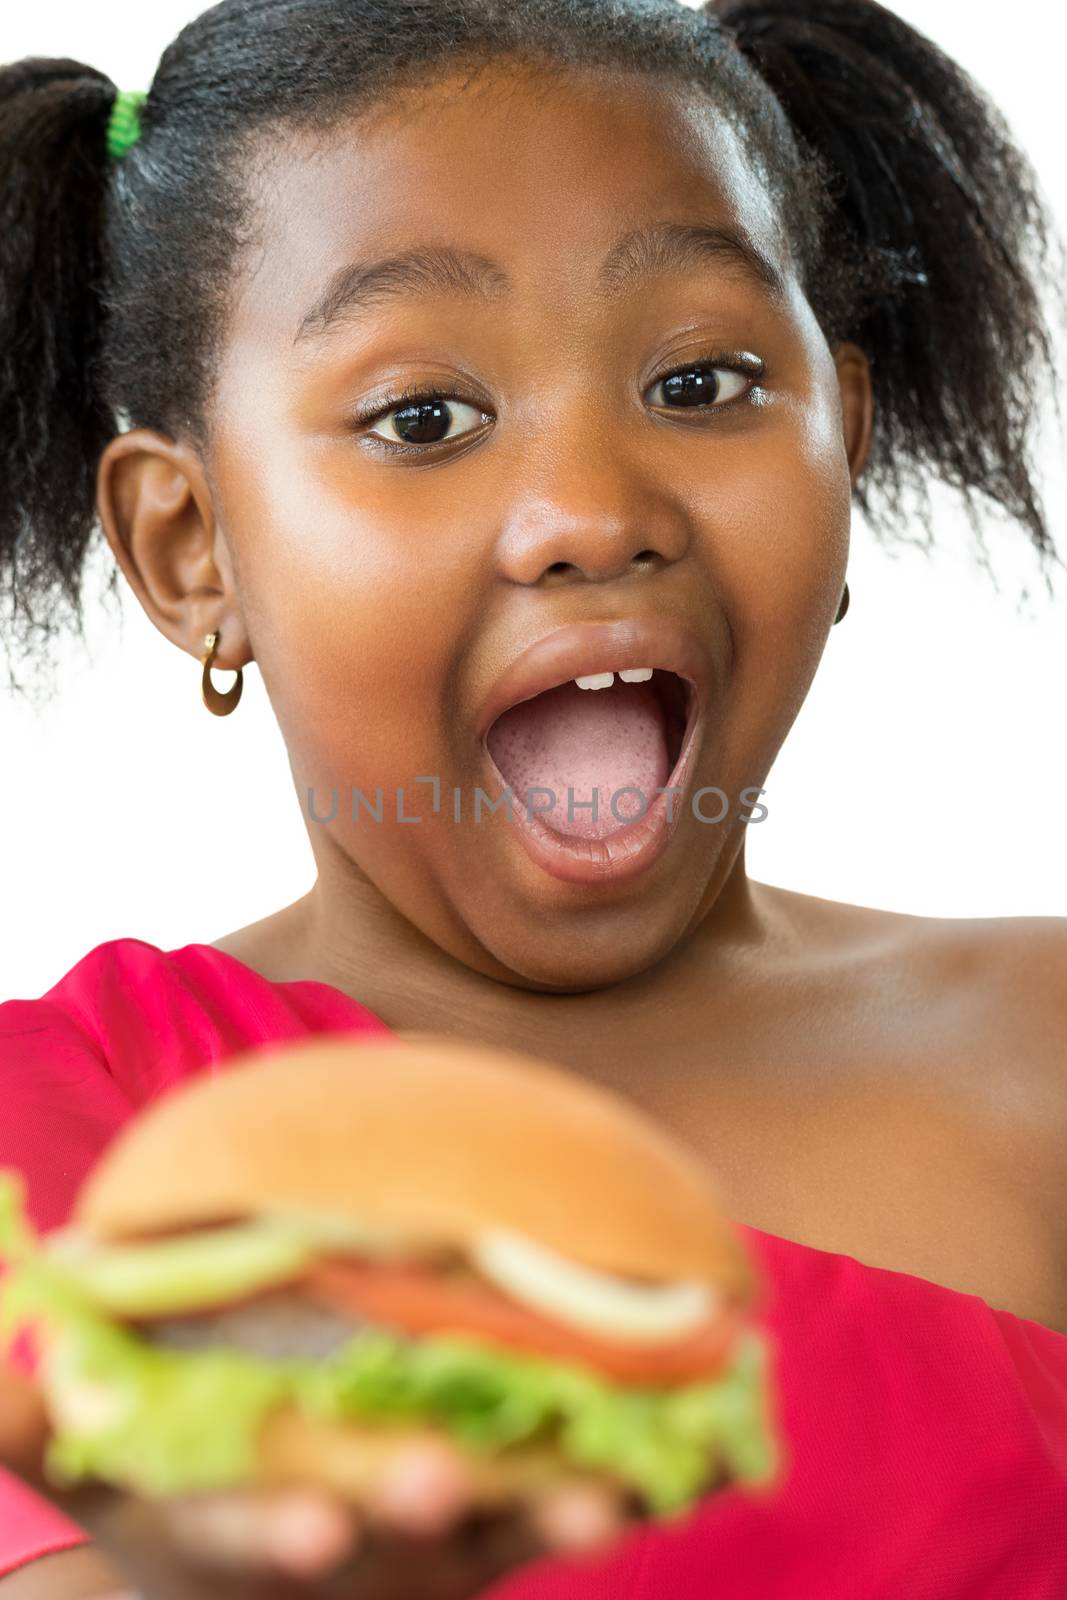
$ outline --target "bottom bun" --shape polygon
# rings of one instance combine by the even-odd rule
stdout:
[[[442,1431],[429,1428],[353,1425],[312,1417],[291,1406],[271,1414],[261,1436],[257,1482],[267,1488],[298,1487],[322,1489],[355,1506],[369,1506],[392,1458],[413,1445],[452,1442]],[[457,1445],[468,1465],[471,1485],[470,1502],[473,1508],[493,1509],[544,1490],[577,1485],[607,1486],[626,1495],[633,1492],[617,1478],[600,1472],[578,1471],[550,1446],[517,1445],[492,1455],[474,1454]]]

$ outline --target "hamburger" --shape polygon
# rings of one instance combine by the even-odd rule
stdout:
[[[19,1177],[5,1173],[0,1201],[0,1333],[27,1336],[50,1434],[45,1469],[57,1485],[93,1480],[151,1497],[239,1488],[316,1487],[361,1505],[383,1454],[402,1435],[446,1434],[470,1460],[476,1507],[492,1510],[560,1480],[610,1482],[640,1515],[674,1517],[717,1486],[772,1483],[779,1463],[765,1336],[750,1318],[758,1280],[701,1163],[628,1103],[556,1066],[516,1053],[424,1035],[381,1043],[321,1035],[252,1051],[169,1092],[126,1124],[79,1189],[69,1225],[38,1239],[25,1221]]]

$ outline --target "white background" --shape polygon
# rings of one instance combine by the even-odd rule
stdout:
[[[937,554],[883,552],[857,516],[849,572],[852,609],[831,636],[814,686],[768,780],[769,819],[748,834],[748,863],[752,877],[829,898],[923,914],[960,917],[1067,914],[1067,737],[1063,721],[1067,667],[1067,574],[1060,574],[1050,602],[1023,531],[990,527],[988,543],[1000,593],[974,559],[967,524],[951,496],[938,495]],[[313,883],[313,863],[280,737],[254,665],[245,672],[244,700],[234,717],[215,719],[199,703],[199,665],[157,634],[124,586],[123,609],[91,607],[88,649],[71,644],[53,702],[35,711],[0,690],[0,998],[38,995],[98,942],[129,934],[168,948],[212,940],[293,900]],[[998,101],[1037,168],[1060,225],[1067,228],[1067,164],[1063,160],[1063,80],[1054,6],[1039,0],[949,0],[909,0],[894,8],[956,57]],[[35,55],[73,57],[105,71],[123,88],[147,88],[163,48],[202,7],[187,0],[36,1],[32,7],[5,6],[0,24],[0,61]],[[1063,441],[1050,425],[1043,450],[1052,533],[1067,561],[1067,486],[1062,473]]]

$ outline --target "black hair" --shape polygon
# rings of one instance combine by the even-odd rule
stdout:
[[[1040,558],[1059,561],[1036,490],[1029,452],[1040,383],[1056,364],[1038,286],[1063,281],[1050,256],[1061,248],[1030,167],[984,92],[930,41],[873,0],[711,0],[699,11],[669,0],[427,0],[223,0],[184,27],[162,56],[142,107],[142,137],[117,164],[107,155],[106,130],[117,87],[105,74],[73,60],[30,58],[0,68],[0,560],[8,609],[7,645],[34,655],[68,625],[82,633],[84,569],[96,535],[95,475],[104,446],[124,425],[153,427],[210,455],[214,377],[227,332],[227,306],[256,229],[256,165],[289,130],[329,131],[403,87],[427,85],[465,60],[476,69],[501,57],[656,74],[706,91],[734,127],[775,199],[799,278],[828,341],[855,338],[871,359],[876,411],[872,452],[855,497],[880,537],[903,529],[909,492],[928,522],[927,480],[939,477],[963,493],[977,532],[974,496],[1023,524]]]

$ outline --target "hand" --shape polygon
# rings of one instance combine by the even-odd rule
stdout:
[[[141,1600],[335,1600],[470,1600],[512,1569],[546,1553],[594,1554],[606,1547],[634,1513],[633,1501],[603,1484],[578,1478],[532,1496],[505,1511],[473,1514],[462,1453],[439,1436],[399,1444],[379,1470],[374,1491],[357,1511],[325,1495],[294,1490],[188,1497],[156,1502],[96,1486],[60,1491],[45,1482],[38,1466],[9,1454],[7,1462],[49,1500],[88,1530],[123,1572]]]

